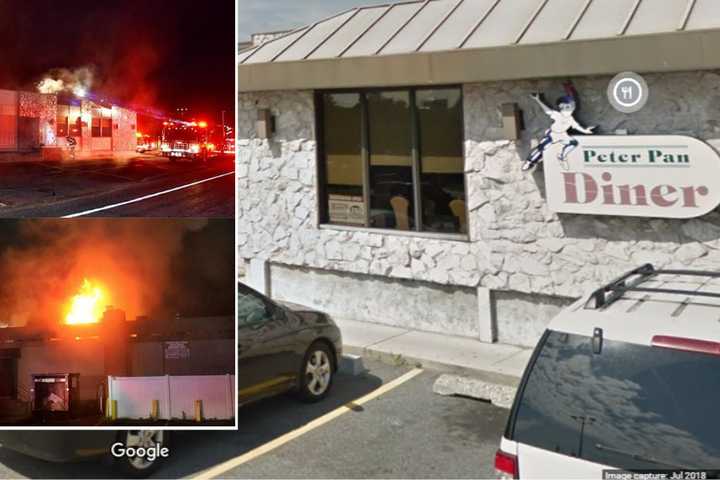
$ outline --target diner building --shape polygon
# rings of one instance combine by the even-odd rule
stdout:
[[[641,264],[717,270],[720,266],[720,173],[720,157],[720,3],[714,0],[427,0],[352,8],[238,53],[239,114],[238,119],[239,257],[251,285],[277,298],[317,307],[334,316],[525,346],[533,346],[552,316],[582,294]],[[539,93],[550,110],[558,97],[570,97],[577,108],[573,118],[584,127],[596,126],[591,135],[572,135],[545,150],[544,162],[525,172],[522,167],[553,121],[532,96]],[[643,76],[647,101],[641,110],[627,114],[611,105],[609,87],[616,74],[630,71]],[[574,145],[565,161],[565,143]]]
[[[45,158],[86,157],[99,154],[106,155],[134,152],[136,148],[137,116],[135,112],[103,101],[76,97],[68,94],[48,94],[0,89],[0,152],[41,152]]]

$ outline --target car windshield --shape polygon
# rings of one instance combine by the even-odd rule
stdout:
[[[264,321],[269,318],[269,313],[266,305],[259,295],[254,292],[239,287],[238,294],[238,308],[237,312],[238,318],[238,325],[239,327]]]
[[[590,337],[550,331],[531,372],[519,402],[510,437],[520,443],[614,467],[628,469],[690,468],[703,469],[720,469],[720,445],[715,412],[720,404],[720,356],[697,353],[605,340],[600,353],[594,354]]]

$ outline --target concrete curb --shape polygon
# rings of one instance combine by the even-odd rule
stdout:
[[[455,375],[461,377],[467,377],[491,385],[496,385],[500,387],[507,387],[515,389],[520,382],[520,378],[510,375],[498,373],[494,371],[488,370],[471,369],[466,367],[409,356],[377,350],[370,347],[363,348],[355,346],[345,345],[343,348],[345,353],[357,355],[377,360],[383,363],[395,366],[404,366],[430,369]]]
[[[354,376],[360,375],[368,370],[364,366],[362,357],[357,355],[349,354],[343,354],[340,360],[338,367],[339,372]]]
[[[507,409],[511,408],[516,393],[517,387],[488,382],[478,378],[449,374],[443,374],[438,377],[433,386],[433,393],[447,396],[458,395],[489,401],[496,406]]]

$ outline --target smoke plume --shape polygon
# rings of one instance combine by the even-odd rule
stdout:
[[[46,94],[63,93],[71,93],[83,98],[92,86],[95,75],[93,67],[82,67],[73,70],[62,68],[58,68],[50,70],[37,85],[38,92]]]
[[[64,220],[39,219],[22,221],[13,247],[5,250],[0,257],[0,322],[10,326],[52,326],[62,321],[64,306],[69,298],[76,293],[86,278],[99,282],[106,288],[111,306],[125,310],[128,319],[151,312],[162,302],[164,293],[172,286],[171,265],[173,258],[181,251],[184,237],[205,227],[207,220],[189,219],[156,220],[140,219],[90,219]]]

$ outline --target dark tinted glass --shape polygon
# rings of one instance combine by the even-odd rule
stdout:
[[[101,136],[104,137],[111,137],[112,135],[112,119],[110,118],[103,118],[101,122],[102,127],[101,130]]]
[[[99,118],[94,117],[93,119],[92,117],[92,129],[91,131],[92,137],[100,137],[101,135],[101,119]]]
[[[371,90],[360,92],[322,93],[318,94],[322,130],[321,147],[324,153],[324,169],[320,178],[325,191],[323,221],[339,224],[360,225],[386,229],[415,230],[455,233],[467,233],[463,144],[462,95],[461,88]]]
[[[272,317],[272,313],[262,298],[258,294],[251,290],[239,286],[238,291],[238,308],[237,312],[238,318],[238,326],[253,324],[270,320]]]
[[[410,103],[408,90],[367,93],[369,121],[370,169],[370,225],[374,227],[404,230],[414,229],[414,199],[412,172]]]
[[[591,338],[551,332],[532,370],[518,408],[513,437],[516,441],[560,453],[619,468],[632,469],[692,468],[703,469],[720,469],[720,412],[720,356],[709,355],[605,340],[600,354],[592,354]]]
[[[67,137],[69,130],[68,126],[69,122],[69,110],[68,106],[64,105],[57,105],[57,114],[56,137]]]
[[[82,132],[82,119],[81,117],[82,113],[80,107],[74,106],[68,106],[69,122],[69,136],[81,136]]]
[[[463,139],[462,124],[462,97],[459,87],[450,89],[421,89],[416,91],[416,103],[418,115],[420,138],[423,226],[425,230],[444,232],[467,233],[464,176],[464,159],[462,147]]]
[[[56,137],[68,137],[68,116],[57,116]]]
[[[324,141],[328,219],[330,223],[361,225],[366,225],[366,212],[363,200],[363,162],[361,152],[362,136],[360,95],[356,93],[335,93],[323,95]]]
[[[79,116],[71,123],[70,124],[70,130],[69,135],[72,136],[81,136],[82,132],[82,128],[81,119]]]

